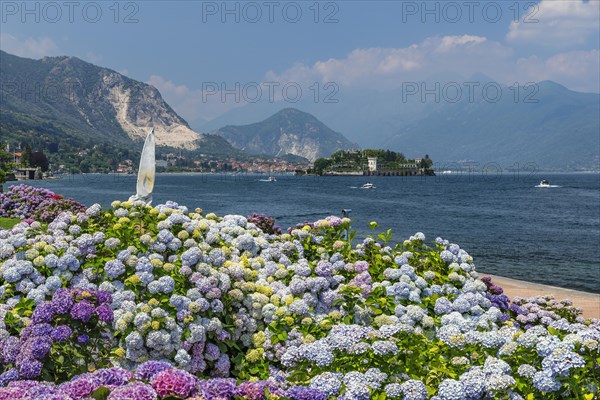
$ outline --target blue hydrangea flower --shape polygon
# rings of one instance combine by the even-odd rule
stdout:
[[[405,400],[424,400],[427,398],[428,394],[425,384],[419,380],[409,379],[411,380],[406,381],[400,385],[400,389],[404,397],[402,398]],[[386,387],[386,393],[387,391],[387,385]]]
[[[104,267],[104,270],[108,278],[112,279],[116,279],[117,278],[121,275],[125,273],[126,267],[120,260],[116,259],[115,260],[111,260],[107,261]]]
[[[540,371],[534,374],[533,379],[533,386],[538,390],[543,393],[548,393],[558,391],[562,386],[561,382],[557,381],[553,375],[549,371]]]
[[[584,359],[578,354],[562,347],[557,347],[547,356],[542,361],[542,368],[547,371],[548,371],[553,375],[562,377],[570,375],[570,370],[574,368],[582,368],[586,365]]]
[[[330,372],[326,372],[312,378],[310,382],[310,388],[317,389],[323,393],[328,396],[333,396],[337,395],[340,391],[342,387],[342,382],[336,374]]]
[[[451,379],[444,379],[440,384],[438,388],[438,395],[441,400],[462,400],[466,398],[464,388],[462,382]]]

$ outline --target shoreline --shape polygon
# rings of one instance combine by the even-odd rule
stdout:
[[[600,294],[597,294],[559,287],[530,282],[479,272],[480,277],[486,276],[490,276],[493,283],[501,287],[506,295],[511,299],[516,296],[526,298],[536,296],[549,295],[553,295],[555,299],[560,300],[568,299],[572,301],[573,305],[582,309],[582,316],[587,319],[594,318],[600,318]]]

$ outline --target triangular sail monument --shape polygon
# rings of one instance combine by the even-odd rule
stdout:
[[[141,200],[148,204],[152,203],[152,195],[155,179],[155,143],[154,128],[151,128],[145,140],[144,146],[141,155],[140,163],[137,178],[136,195],[130,197],[130,201]]]

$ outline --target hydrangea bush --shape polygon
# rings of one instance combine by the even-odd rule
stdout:
[[[392,244],[390,231],[354,243],[349,219],[334,216],[297,226],[282,234],[264,227],[263,218],[207,214],[170,202],[157,206],[115,201],[108,211],[95,204],[86,210],[64,212],[46,226],[24,222],[0,233],[0,387],[0,399],[32,398],[67,399],[107,398],[112,399],[267,399],[514,399],[596,398],[600,379],[600,320],[585,320],[570,303],[549,298],[509,299],[488,279],[479,279],[471,256],[457,245],[439,238],[429,247],[422,232],[401,243]]]
[[[70,211],[75,212],[85,211],[84,205],[72,199],[65,199],[61,196],[45,188],[36,188],[22,184],[10,186],[6,193],[0,193],[0,217],[17,218],[22,219],[31,218],[41,222],[50,222],[64,211]]]

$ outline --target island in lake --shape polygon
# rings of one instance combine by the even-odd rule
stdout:
[[[414,176],[435,175],[432,167],[433,163],[428,154],[423,157],[417,157],[413,159],[408,159],[401,153],[388,150],[376,149],[367,149],[363,150],[341,150],[334,153],[329,158],[319,158],[315,160],[313,166],[308,172],[316,175],[333,176]]]

